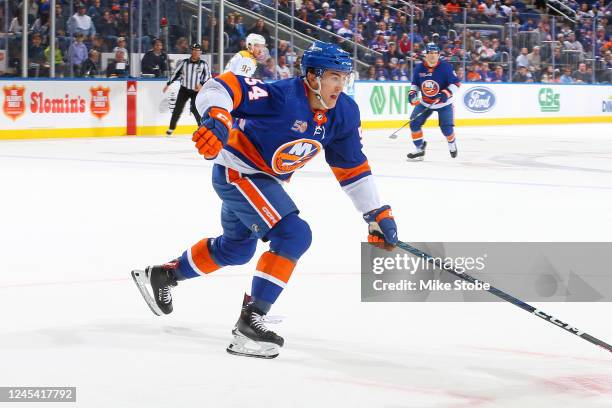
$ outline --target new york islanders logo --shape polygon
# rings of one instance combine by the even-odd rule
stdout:
[[[436,81],[429,79],[423,82],[421,86],[421,90],[423,94],[424,95],[428,97],[434,97],[438,94],[440,90],[440,86],[439,85]]]
[[[283,144],[277,149],[272,158],[271,162],[273,170],[278,174],[283,174],[290,173],[302,167],[322,150],[322,147],[320,143],[311,139],[299,139]]]

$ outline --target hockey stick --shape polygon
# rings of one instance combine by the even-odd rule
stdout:
[[[430,110],[431,110],[431,107],[426,107],[422,112],[418,114],[413,118],[409,120],[403,125],[398,129],[392,133],[389,137],[391,139],[395,139],[398,137],[397,132],[398,132],[411,123],[411,122]]]
[[[581,331],[575,327],[556,318],[538,309],[509,294],[489,285],[491,287],[486,291],[528,312],[537,316],[550,323],[562,328],[568,332],[577,336],[612,353],[612,346],[605,342],[594,337],[587,333]],[[428,262],[464,280],[474,284],[479,283],[485,283],[465,273],[456,272],[454,269],[443,264],[441,258],[436,259],[426,253],[404,242],[400,241],[396,245],[402,249],[417,256],[424,258]]]

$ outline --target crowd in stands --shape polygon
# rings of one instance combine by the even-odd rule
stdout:
[[[356,52],[360,62],[360,79],[380,81],[389,80],[410,80],[412,67],[422,61],[424,45],[433,41],[440,46],[442,58],[454,64],[458,76],[465,81],[572,83],[612,83],[612,35],[611,7],[602,0],[562,0],[575,11],[575,23],[564,17],[549,15],[545,0],[467,0],[417,1],[410,3],[403,0],[362,0],[358,3],[342,0],[278,0],[279,21],[289,26],[293,5],[295,9],[295,31],[326,41],[336,42],[349,52],[354,53],[354,42],[358,44]],[[75,5],[72,15],[68,10],[68,0],[56,0],[56,49],[54,62],[58,76],[129,76],[129,48],[139,47],[147,52],[141,64],[144,74],[164,77],[169,69],[166,53],[188,54],[190,46],[185,30],[175,32],[167,45],[156,39],[157,28],[150,11],[153,2],[144,0],[147,13],[143,21],[142,36],[138,37],[135,29],[130,34],[130,10],[128,0],[85,0]],[[242,14],[231,12],[226,15],[224,26],[227,37],[225,53],[233,53],[245,48],[245,37],[251,33],[262,34],[270,46],[270,57],[260,68],[259,75],[266,79],[283,78],[299,74],[299,53],[286,41],[280,41],[275,49],[271,33],[273,27],[262,18],[246,23]],[[51,65],[49,0],[30,0],[27,25],[29,33],[28,55],[32,76],[46,76]],[[16,4],[9,19],[4,14],[4,8],[0,8],[0,33],[8,26],[8,34],[0,38],[0,50],[8,46],[10,58],[7,65],[18,73],[23,22],[21,17],[20,4]],[[274,17],[276,0],[229,0],[264,17]],[[203,54],[209,53],[218,28],[216,18],[207,17],[201,42]],[[112,57],[104,72],[100,67],[101,53],[113,53]],[[170,8],[176,7],[176,2],[169,2]]]

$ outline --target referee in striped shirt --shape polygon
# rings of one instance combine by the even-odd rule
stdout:
[[[181,86],[177,96],[176,103],[172,115],[169,128],[166,132],[167,137],[171,135],[176,127],[177,122],[183,111],[186,101],[190,98],[190,110],[196,119],[199,126],[201,118],[196,108],[195,103],[196,95],[204,83],[211,76],[206,62],[200,59],[201,53],[201,46],[196,43],[191,46],[191,57],[180,61],[163,90],[163,92],[166,92],[170,84],[180,78]]]

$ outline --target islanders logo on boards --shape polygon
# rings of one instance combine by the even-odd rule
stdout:
[[[302,167],[322,150],[321,144],[315,140],[303,138],[283,144],[275,152],[271,160],[272,168],[277,174],[285,174],[290,173]]]
[[[24,114],[26,108],[24,95],[25,91],[25,86],[12,85],[3,87],[4,95],[3,111],[5,115],[12,119],[14,121]]]
[[[424,81],[421,85],[421,91],[426,97],[430,97],[430,98],[434,97],[440,92],[440,88],[439,84],[435,81],[430,79]]]

